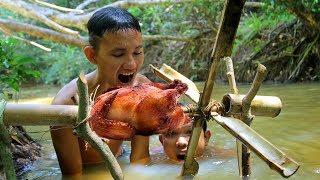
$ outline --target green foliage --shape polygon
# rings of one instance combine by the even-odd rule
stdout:
[[[276,0],[276,4],[277,2],[281,7],[285,8],[296,9],[306,9],[313,13],[320,13],[320,1],[318,0],[289,0],[291,1],[285,0]],[[273,0],[272,2],[274,3]]]
[[[0,39],[0,75],[1,73],[0,80],[0,93],[2,93],[6,90],[11,88],[15,90],[15,91],[19,91],[19,90],[21,83],[26,81],[32,78],[39,78],[39,71],[35,70],[31,70],[34,63],[34,59],[27,57],[23,56],[22,57],[20,52],[15,50],[18,44],[18,42],[17,41],[11,38],[5,39],[7,38],[4,38]]]
[[[192,38],[192,42],[158,41],[144,41],[146,55],[146,59],[143,71],[146,72],[148,64],[160,65],[166,63],[194,80],[203,80],[206,76],[211,53],[215,38],[216,33],[219,27],[220,18],[224,3],[220,1],[199,0],[185,4],[173,5],[169,3],[162,5],[139,7],[132,7],[127,10],[140,19],[143,35],[175,36],[179,37]],[[69,46],[45,40],[35,39],[27,35],[17,34],[20,36],[27,39],[36,41],[43,45],[52,49],[49,53],[43,51],[28,44],[21,43],[13,47],[20,52],[22,57],[33,57],[32,63],[34,68],[40,70],[42,75],[38,81],[48,84],[56,84],[61,85],[77,77],[80,71],[88,72],[93,70],[94,66],[87,61],[81,49],[76,47]],[[266,6],[257,8],[251,8],[245,7],[238,30],[233,53],[243,44],[251,44],[254,53],[261,50],[263,43],[258,40],[254,42],[249,42],[252,36],[261,35],[265,29],[272,29],[282,22],[290,22],[294,17],[286,11],[289,2],[296,2],[290,5],[302,5],[314,12],[319,12],[319,0],[301,0],[295,1],[291,0],[287,1],[283,0],[262,0],[258,2],[263,2],[267,4]],[[49,2],[64,7],[74,8],[83,2],[82,0],[49,0],[45,2]],[[26,18],[23,18],[8,10],[0,9],[0,18],[13,18],[23,22],[27,21],[33,24],[37,21]],[[100,0],[85,7],[86,13],[116,1],[112,0]],[[79,32],[85,36],[87,32]]]
[[[94,66],[88,62],[84,54],[80,48],[66,45],[57,44],[51,44],[56,45],[53,49],[51,53],[47,53],[41,57],[47,62],[47,67],[43,71],[44,76],[43,79],[46,84],[58,84],[60,85],[65,84],[79,75],[80,71],[84,71],[86,73],[93,70]]]
[[[162,40],[156,41],[144,41],[146,57],[145,65],[151,64],[159,66],[164,63],[169,65],[193,80],[201,80],[204,78],[203,73],[207,71],[208,66],[207,66],[214,42],[214,33],[208,34],[208,32],[214,32],[218,29],[217,22],[219,22],[221,13],[223,6],[223,2],[216,2],[201,0],[179,5],[165,5],[141,8],[130,8],[129,11],[134,15],[140,18],[143,34],[150,35],[173,36],[193,39],[192,42],[166,41]],[[209,44],[209,48],[205,46]]]
[[[316,13],[320,13],[320,0],[310,0],[312,1],[308,0],[302,0],[303,3],[305,7],[311,10],[311,12]]]
[[[296,18],[284,9],[287,7],[283,6],[275,5],[275,3],[271,0],[265,0],[266,5],[260,10],[258,11],[250,11],[243,14],[237,33],[237,37],[235,41],[234,51],[236,51],[240,45],[243,45],[243,43],[248,43],[247,41],[251,39],[252,37],[253,36],[262,31],[265,29],[271,29],[276,27],[279,23],[286,22],[291,22],[291,21]],[[254,46],[256,52],[260,50],[259,44],[261,45],[264,43],[258,43],[258,46]]]
[[[129,12],[140,19],[141,27],[142,25],[143,34],[150,35],[156,34],[184,37],[194,37],[198,35],[204,30],[209,29],[217,22],[220,18],[223,3],[219,2],[215,2],[213,3],[206,0],[200,0],[198,1],[190,2],[190,4],[182,5],[173,5],[167,4],[149,7],[143,7],[145,8],[137,7],[128,9]],[[200,28],[204,26],[204,29]]]

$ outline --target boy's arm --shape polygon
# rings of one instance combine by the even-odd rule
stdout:
[[[62,174],[74,174],[81,173],[82,171],[82,162],[80,150],[78,142],[78,138],[74,135],[73,134],[73,129],[72,127],[62,126],[52,126],[51,129],[51,136],[53,144],[59,163]],[[58,94],[53,101],[52,104],[61,105],[68,105],[72,104],[72,102],[69,96],[67,95],[71,93],[66,89],[66,93],[62,90]]]
[[[150,164],[151,161],[149,151],[149,136],[145,136],[135,135],[131,141],[131,147],[130,162],[134,164],[143,164],[145,165]]]
[[[145,164],[150,164],[151,161],[149,151],[149,136],[147,136],[135,135],[131,141],[131,147],[130,162],[134,164],[142,164],[147,165]],[[145,76],[141,74],[138,74],[137,79],[137,84],[150,83],[151,81]]]

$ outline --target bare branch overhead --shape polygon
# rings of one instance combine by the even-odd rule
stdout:
[[[39,0],[0,0],[0,8],[3,8],[19,14],[27,18],[33,19],[39,22],[43,23],[43,25],[38,25],[19,22],[17,19],[0,19],[1,28],[11,32],[12,36],[14,35],[12,32],[24,33],[39,38],[46,39],[71,45],[82,47],[87,44],[86,38],[79,35],[80,32],[87,32],[86,25],[88,20],[97,9],[84,13],[89,10],[83,9],[97,0],[85,0],[83,3],[78,5],[75,9],[66,8],[47,3]],[[190,3],[196,0],[154,0],[150,1],[140,0],[122,0],[109,4],[103,7],[111,6],[115,6],[127,9],[131,7],[143,7],[161,5],[168,5]],[[178,37],[155,35],[153,36],[149,35],[144,37],[145,40],[162,40],[185,41],[190,41],[192,37]],[[254,6],[264,5],[260,3],[248,2]],[[224,0],[210,0],[210,2],[220,2]]]

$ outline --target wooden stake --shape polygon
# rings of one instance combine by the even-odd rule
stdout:
[[[266,68],[261,64],[259,64],[258,67],[256,75],[252,85],[249,91],[243,99],[242,102],[242,113],[240,118],[243,122],[249,126],[250,126],[254,117],[251,113],[251,103],[258,91],[266,75]],[[243,145],[242,146],[242,178],[246,178],[251,175],[250,150],[247,146]]]
[[[75,129],[78,136],[82,137],[85,140],[93,147],[97,150],[103,159],[106,165],[110,171],[112,176],[115,180],[120,180],[124,179],[121,168],[116,159],[107,145],[92,131],[91,130],[87,121],[88,119],[90,108],[88,90],[87,82],[83,73],[81,73],[77,81],[79,97],[79,107],[78,112],[77,125]]]

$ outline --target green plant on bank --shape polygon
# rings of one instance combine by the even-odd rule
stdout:
[[[193,80],[198,81],[205,80],[216,33],[219,27],[220,17],[224,2],[222,1],[199,0],[185,4],[175,5],[166,4],[153,6],[137,7],[131,7],[127,10],[140,19],[143,34],[148,35],[171,36],[188,38],[192,41],[184,41],[160,40],[144,41],[144,46],[146,55],[145,64],[143,68],[143,73],[150,73],[148,69],[148,64],[153,64],[159,66],[164,63],[168,64],[177,70]],[[93,70],[93,66],[87,61],[80,48],[75,47],[53,42],[48,40],[37,39],[27,35],[17,34],[24,38],[33,40],[47,47],[51,48],[52,52],[45,52],[28,44],[20,43],[16,48],[20,52],[21,56],[34,58],[34,67],[41,72],[41,77],[36,81],[39,83],[62,85],[74,78],[77,77],[80,71],[88,72]],[[288,2],[294,1],[274,0],[262,0],[266,5],[262,7],[246,7],[241,18],[241,23],[238,30],[233,50],[234,53],[244,45],[249,45],[253,50],[253,55],[260,51],[265,43],[265,32],[270,31],[283,22],[291,22],[295,17],[290,15],[286,9]],[[58,1],[48,0],[47,2],[66,7],[74,8],[84,1],[78,0]],[[85,11],[89,12],[94,9],[102,7],[116,1],[108,0],[100,0],[85,7]],[[300,3],[304,3],[304,7],[309,8],[315,12],[319,6],[319,0],[299,0],[294,2]],[[27,18],[19,17],[10,11],[0,11],[0,18],[14,17],[26,21],[31,21]],[[87,32],[81,32],[85,37]],[[249,40],[254,36],[255,41]],[[241,66],[241,64],[235,64],[235,66]],[[26,48],[31,49],[26,52]]]
[[[320,11],[320,1],[318,0],[294,0],[296,1],[290,0],[291,1],[285,0],[275,0],[284,10],[287,7],[300,8],[304,8],[309,10],[314,13],[319,13]],[[272,0],[271,2],[273,2]]]
[[[34,59],[22,56],[17,52],[15,47],[17,47],[17,41],[11,38],[0,38],[0,75],[1,73],[0,80],[0,98],[6,98],[5,94],[12,89],[17,92],[19,91],[21,83],[31,78],[39,78],[40,75],[38,70],[32,70],[32,66],[34,62]]]
[[[262,10],[256,11],[250,11],[243,14],[237,33],[237,37],[235,40],[234,53],[238,48],[240,46],[244,44],[242,43],[251,43],[246,41],[252,39],[252,37],[258,34],[264,30],[265,29],[271,29],[275,28],[278,24],[285,22],[290,22],[292,21],[296,18],[292,15],[287,11],[286,11],[284,6],[275,5],[273,1],[268,0],[264,0],[265,5],[266,6],[262,7]],[[263,45],[265,43],[258,43],[253,46],[255,48],[253,52],[258,52]]]
[[[310,8],[312,12],[316,13],[320,13],[320,0],[312,0],[314,1],[307,0],[303,0],[304,4],[305,4],[306,8]]]
[[[142,31],[144,35],[154,35],[178,37],[189,38],[189,41],[172,41],[160,40],[144,41],[145,47],[145,64],[152,64],[160,67],[164,62],[193,80],[198,81],[204,78],[203,74],[207,71],[209,58],[214,42],[215,34],[218,28],[218,24],[223,6],[223,2],[211,2],[204,0],[200,0],[181,5],[164,5],[152,7],[136,8],[130,8],[129,11],[140,19],[142,27]]]
[[[83,52],[80,48],[72,46],[59,44],[60,43],[51,43],[52,52],[43,54],[41,58],[48,62],[47,64],[47,68],[42,71],[44,75],[43,79],[46,84],[53,84],[62,85],[79,76],[80,71],[87,73],[94,70],[94,66],[87,60]]]

